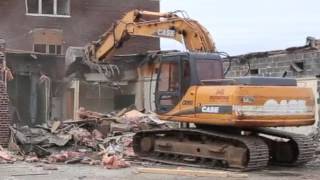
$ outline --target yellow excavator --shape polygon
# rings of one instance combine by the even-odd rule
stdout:
[[[260,169],[270,164],[293,166],[304,164],[312,159],[315,149],[312,138],[303,135],[285,132],[269,128],[274,127],[305,126],[315,123],[315,101],[311,89],[298,87],[294,79],[254,77],[224,78],[223,60],[218,52],[208,31],[196,21],[184,16],[179,16],[179,12],[164,13],[134,10],[129,12],[110,29],[97,41],[92,43],[85,47],[85,56],[82,61],[86,63],[103,64],[110,63],[109,59],[113,55],[113,51],[132,36],[143,36],[171,38],[184,43],[189,52],[162,52],[136,67],[139,75],[140,80],[148,76],[149,86],[143,85],[136,93],[141,95],[141,100],[150,99],[152,110],[156,112],[162,120],[181,122],[185,125],[179,128],[140,131],[135,134],[133,141],[134,151],[142,159],[172,164],[202,167],[217,167],[225,169],[251,170]]]

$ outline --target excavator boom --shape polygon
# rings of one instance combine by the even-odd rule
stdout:
[[[185,44],[186,48],[187,49],[192,52],[214,52],[216,49],[213,41],[208,31],[196,21],[189,18],[177,16],[177,13],[164,13],[145,11],[134,10],[125,14],[123,18],[115,23],[107,32],[102,35],[100,39],[86,47],[86,54],[88,59],[94,62],[100,62],[104,59],[112,54],[113,50],[121,46],[123,42],[132,36],[138,36],[174,39],[179,42]]]

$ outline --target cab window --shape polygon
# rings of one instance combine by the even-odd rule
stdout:
[[[179,90],[179,68],[177,63],[164,63],[161,68],[158,85],[158,90],[161,91],[165,91],[174,92]]]
[[[178,103],[180,95],[180,72],[179,63],[174,61],[170,62],[164,62],[161,64],[157,82],[156,101],[157,113],[161,113],[159,114],[165,113],[169,111],[175,107]]]
[[[221,79],[223,76],[223,71],[222,62],[217,60],[202,60],[198,59],[197,61],[196,59],[196,69],[198,77],[200,81],[206,80]]]

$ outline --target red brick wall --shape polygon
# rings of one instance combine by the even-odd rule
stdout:
[[[8,105],[9,101],[8,95],[3,82],[0,81],[0,145],[4,147],[7,147],[10,133],[9,127],[10,121],[9,109]]]
[[[133,9],[138,9],[154,11],[159,11],[160,7],[158,0],[71,0],[71,18],[44,17],[26,16],[25,0],[0,0],[0,37],[7,41],[7,48],[25,50],[29,51],[33,49],[32,36],[32,30],[35,28],[48,28],[59,29],[63,31],[64,41],[64,50],[70,46],[83,46],[92,41],[97,40],[99,36],[109,29],[114,22],[122,17],[127,12]],[[160,41],[156,38],[150,38],[136,37],[131,39],[124,44],[124,47],[115,52],[115,54],[132,53],[144,52],[148,50],[160,50]]]

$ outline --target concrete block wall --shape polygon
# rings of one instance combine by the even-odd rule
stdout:
[[[287,73],[286,77],[302,78],[303,77],[317,76],[320,75],[320,50],[314,50],[310,51],[297,52],[290,54],[280,54],[267,57],[255,57],[247,59],[250,63],[250,70],[257,70],[259,74],[253,74],[253,76],[276,77],[281,77],[286,71]],[[245,75],[247,73],[248,69],[247,63],[238,63],[237,59],[233,59],[231,68],[226,77],[237,77]],[[303,69],[301,72],[297,72],[293,67],[292,69],[292,63],[298,63],[303,64]],[[227,67],[229,63],[225,63],[225,67]]]
[[[9,124],[10,126],[11,119],[10,121],[9,106],[9,100],[8,95],[4,84],[1,80],[0,83],[0,145],[4,147],[7,147],[9,139],[10,133]]]

